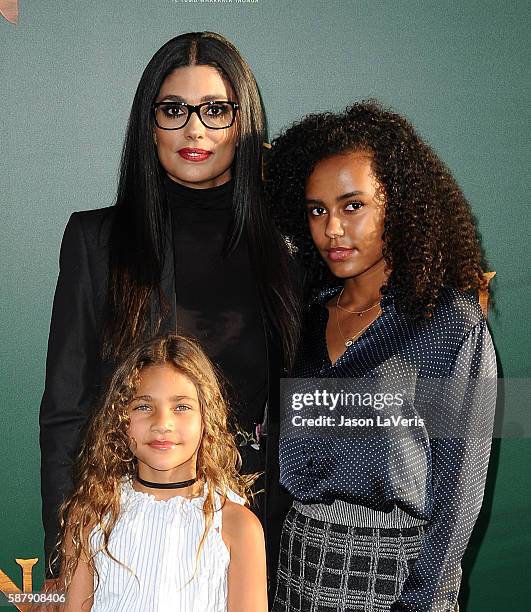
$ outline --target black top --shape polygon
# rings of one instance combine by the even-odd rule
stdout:
[[[224,248],[230,231],[233,214],[233,181],[208,189],[192,189],[166,178],[165,185],[171,214],[175,263],[176,311],[176,332],[195,337],[229,382],[229,397],[239,423],[246,432],[254,434],[255,425],[262,422],[267,394],[267,359],[265,338],[258,293],[250,262],[246,240],[242,237],[235,251],[226,256]]]
[[[300,380],[288,383],[300,392],[313,393],[316,388],[339,391],[333,411],[322,403],[316,408],[294,409],[287,403],[280,444],[280,481],[296,499],[306,504],[331,504],[339,500],[387,512],[397,506],[410,515],[428,522],[421,551],[392,610],[444,610],[457,598],[460,578],[460,563],[481,505],[489,456],[496,397],[496,360],[492,343],[478,303],[471,297],[449,288],[444,291],[432,318],[416,326],[406,315],[397,312],[391,295],[383,296],[381,316],[332,364],[328,355],[325,336],[328,314],[326,304],[340,289],[329,289],[322,292],[309,310],[293,375]],[[354,394],[349,398],[342,392],[365,391],[373,392],[361,409]],[[323,426],[316,426],[319,421],[302,424],[301,417],[324,415]],[[389,403],[377,405],[375,391],[389,394]],[[369,429],[370,422],[354,421],[359,414],[372,417],[375,426]],[[411,419],[394,423],[391,418],[398,416]]]
[[[109,243],[115,207],[73,213],[65,229],[61,247],[60,264],[49,335],[45,385],[40,414],[41,473],[46,559],[48,563],[59,532],[58,509],[63,500],[72,491],[72,464],[79,447],[80,435],[95,404],[116,365],[113,360],[102,361],[100,340],[105,319],[108,284]],[[266,494],[259,497],[261,517],[267,514],[266,526],[269,572],[273,593],[281,525],[290,503],[278,487],[278,382],[282,362],[278,340],[269,330],[267,337],[262,330],[259,305],[255,300],[254,281],[245,247],[243,242],[231,260],[218,257],[210,261],[219,273],[228,276],[223,283],[218,283],[209,266],[197,268],[194,274],[188,274],[195,262],[187,252],[186,269],[179,263],[180,285],[179,297],[181,310],[191,310],[199,291],[209,298],[212,307],[205,306],[210,326],[203,326],[200,320],[194,327],[215,333],[218,327],[212,317],[215,313],[221,322],[219,327],[226,330],[228,314],[244,321],[237,346],[229,337],[212,345],[200,338],[211,357],[224,368],[243,401],[249,424],[261,418],[265,396],[264,381],[269,379],[268,406],[268,441],[257,453],[249,444],[241,449],[245,468],[253,472],[266,470],[268,481]],[[176,232],[189,244],[198,264],[206,258],[204,252],[221,252],[210,247],[211,234],[218,226],[208,219],[228,220],[230,209],[218,211],[201,210],[201,223],[179,224],[176,219]],[[161,331],[168,332],[176,330],[175,318],[174,257],[169,239],[165,245],[161,287],[168,310],[160,310],[158,299],[151,299],[150,314],[152,325],[161,318]],[[184,210],[184,199],[175,198],[176,216],[197,218],[198,207],[194,205],[191,211]],[[195,292],[192,286],[200,273],[209,275]],[[185,190],[189,197],[203,196],[209,192]],[[216,195],[232,188],[230,184],[213,190]],[[178,330],[191,333],[192,329],[181,321]],[[58,568],[50,569],[47,562],[46,576],[57,575]],[[242,294],[257,305],[240,304]],[[187,241],[187,236],[197,236],[193,242]],[[258,399],[252,400],[254,388]],[[185,286],[186,277],[191,283]]]

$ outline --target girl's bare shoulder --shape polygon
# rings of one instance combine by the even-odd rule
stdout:
[[[226,499],[222,509],[222,529],[223,539],[229,547],[236,546],[245,542],[249,544],[250,541],[263,542],[264,536],[263,529],[259,520],[255,514],[248,508],[242,505]]]

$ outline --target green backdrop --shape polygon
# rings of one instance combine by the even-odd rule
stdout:
[[[311,110],[340,109],[356,98],[376,97],[408,116],[453,170],[474,208],[491,266],[498,274],[494,285],[496,302],[490,323],[503,377],[529,377],[529,285],[528,228],[529,108],[530,4],[526,2],[471,1],[261,0],[254,2],[188,2],[172,0],[85,0],[20,0],[20,24],[15,27],[0,17],[0,120],[2,144],[0,157],[1,239],[1,337],[0,550],[0,568],[20,586],[22,573],[13,559],[39,557],[34,573],[34,589],[40,586],[43,574],[39,484],[38,413],[43,384],[47,335],[62,231],[71,212],[113,204],[121,145],[133,93],[145,64],[162,43],[180,32],[209,29],[220,32],[235,43],[255,71],[268,113],[270,136]],[[462,609],[472,612],[496,610],[517,612],[530,609],[531,587],[526,578],[531,546],[529,475],[531,441],[522,437],[495,441],[484,507],[464,562],[465,577],[461,595]]]

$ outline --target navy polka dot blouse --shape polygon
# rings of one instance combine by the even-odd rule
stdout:
[[[450,288],[445,289],[432,317],[418,325],[395,309],[391,293],[383,297],[381,316],[332,364],[328,355],[325,336],[328,314],[326,304],[340,289],[323,290],[308,310],[302,334],[301,345],[292,377],[303,379],[373,379],[382,387],[404,386],[404,380],[409,380],[410,411],[421,411],[421,402],[437,424],[437,437],[430,434],[430,427],[404,429],[399,436],[384,432],[377,436],[364,437],[359,435],[319,436],[318,430],[305,436],[294,435],[283,427],[280,442],[280,482],[297,500],[306,504],[329,504],[338,500],[386,512],[398,507],[411,516],[428,522],[420,554],[391,610],[440,611],[452,610],[456,602],[461,576],[460,563],[481,506],[490,450],[496,398],[496,361],[493,345],[478,303],[474,298]],[[444,392],[431,386],[430,380],[443,381]],[[419,380],[428,381],[423,392],[419,391]],[[289,408],[284,405],[284,418]]]

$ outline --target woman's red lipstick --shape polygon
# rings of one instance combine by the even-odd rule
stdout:
[[[338,247],[327,249],[327,256],[329,260],[334,261],[341,261],[346,259],[352,254],[354,249],[350,248]]]
[[[183,148],[178,151],[179,155],[184,159],[188,161],[197,162],[204,161],[209,158],[212,153],[211,151],[201,149],[193,148]]]

